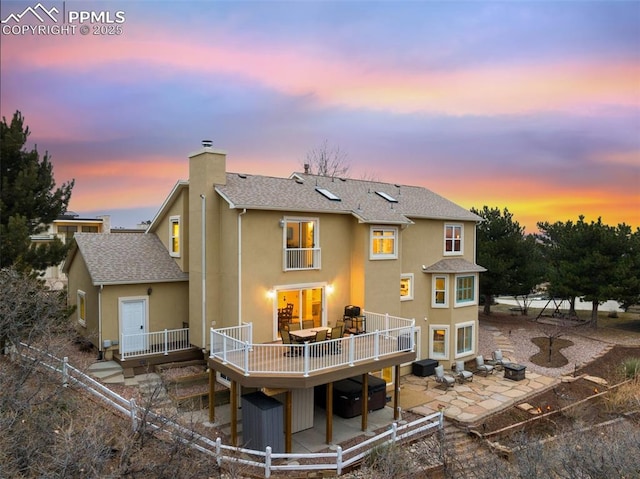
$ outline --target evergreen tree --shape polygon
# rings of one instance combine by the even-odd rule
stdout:
[[[30,132],[20,112],[16,111],[10,123],[3,117],[0,123],[0,267],[13,266],[22,271],[39,270],[60,263],[66,253],[64,245],[58,240],[35,247],[30,240],[30,235],[38,234],[44,231],[51,222],[66,211],[74,183],[73,179],[57,189],[53,174],[53,166],[47,151],[41,159],[36,147],[30,150],[25,147]]]
[[[540,238],[546,245],[545,252],[551,266],[549,271],[550,291],[553,295],[573,300],[577,297],[592,302],[591,319],[591,327],[597,327],[598,304],[611,299],[620,300],[627,305],[639,299],[639,271],[638,232],[632,235],[630,226],[622,224],[617,227],[613,227],[603,224],[600,217],[596,222],[586,223],[582,215],[575,224],[571,221],[551,223],[545,222],[538,223]]]
[[[477,227],[477,262],[488,270],[480,276],[479,289],[480,295],[484,296],[484,313],[489,315],[492,301],[494,296],[499,294],[518,295],[528,295],[543,276],[544,267],[534,235],[525,235],[524,230],[505,207],[502,213],[499,208],[491,208],[484,206],[482,210],[471,209],[472,212],[484,219]],[[523,313],[526,313],[526,300]]]

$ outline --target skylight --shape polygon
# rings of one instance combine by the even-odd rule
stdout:
[[[328,190],[324,188],[318,187],[316,187],[315,190],[327,198],[332,201],[341,201],[341,199],[337,196]]]
[[[397,199],[384,192],[380,191],[376,191],[376,195],[377,194],[388,201],[392,203],[397,203],[398,201]]]

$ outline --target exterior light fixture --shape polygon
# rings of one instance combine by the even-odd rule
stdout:
[[[329,284],[326,286],[326,290],[327,294],[332,294],[334,290],[334,288],[333,284]]]
[[[279,221],[279,225],[282,229],[283,227],[284,229],[285,223],[284,219],[280,219]]]
[[[275,298],[275,290],[273,289],[269,289],[267,293],[267,297],[271,299]]]

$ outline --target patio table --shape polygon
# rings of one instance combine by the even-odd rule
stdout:
[[[328,332],[331,328],[327,327],[317,327],[311,328],[298,330],[289,332],[290,336],[296,341],[298,342],[315,341],[316,333],[320,331],[325,330]]]

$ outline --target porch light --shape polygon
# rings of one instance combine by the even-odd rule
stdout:
[[[267,291],[267,297],[271,299],[275,298],[275,290],[273,289],[271,289]]]
[[[329,284],[326,286],[326,290],[327,294],[332,294],[334,290],[334,288],[333,284]]]
[[[283,227],[284,229],[285,223],[284,219],[280,219],[279,221],[279,225],[282,229]]]

